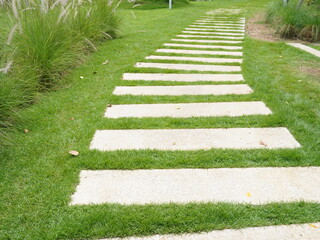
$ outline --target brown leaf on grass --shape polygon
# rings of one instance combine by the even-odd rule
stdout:
[[[73,156],[78,156],[79,154],[79,152],[74,150],[70,151],[69,150],[69,154]]]
[[[28,129],[24,129],[24,133],[28,133],[30,131]]]
[[[75,118],[74,117],[70,117],[70,120],[74,120]]]

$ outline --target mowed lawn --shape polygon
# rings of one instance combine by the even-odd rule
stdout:
[[[320,204],[302,203],[256,205],[216,203],[145,205],[124,206],[115,204],[107,204],[91,206],[69,206],[70,199],[79,181],[79,171],[86,169],[156,169],[179,168],[264,167],[320,166],[320,85],[319,58],[281,43],[272,43],[256,40],[246,36],[244,43],[244,53],[243,74],[247,84],[254,89],[254,94],[238,96],[168,96],[112,96],[115,86],[126,85],[150,85],[155,83],[138,81],[130,82],[121,81],[122,74],[126,72],[142,72],[142,69],[134,69],[132,65],[150,55],[206,12],[216,8],[240,8],[245,10],[248,18],[265,6],[269,1],[232,0],[228,1],[218,1],[192,3],[187,6],[171,10],[163,9],[148,10],[126,9],[119,10],[122,28],[122,37],[105,43],[79,67],[68,76],[68,82],[58,90],[40,95],[35,104],[19,113],[18,130],[10,136],[10,144],[0,156],[0,239],[94,239],[106,237],[138,236],[156,234],[208,231],[218,229],[312,222],[320,221]],[[302,148],[291,150],[216,150],[191,151],[129,151],[101,152],[89,150],[89,145],[96,129],[228,128],[226,127],[287,127],[294,136],[302,144]],[[178,119],[171,118],[121,119],[105,119],[103,115],[107,104],[204,102],[244,101],[251,100],[264,101],[274,114],[268,116],[214,117]],[[73,157],[67,153],[71,150],[80,151],[79,157]],[[157,82],[156,85],[170,85],[166,82]],[[157,72],[185,72],[159,70]],[[318,184],[309,183],[318,189]],[[200,84],[219,84],[206,82]],[[102,65],[107,59],[109,64]],[[152,68],[147,72],[156,72]]]

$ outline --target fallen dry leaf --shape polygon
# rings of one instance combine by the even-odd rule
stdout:
[[[72,117],[71,116],[70,120],[74,120],[76,118]]]
[[[69,150],[69,154],[73,156],[78,156],[79,154],[79,152],[74,150],[70,151]]]
[[[265,146],[266,148],[267,144],[262,141],[261,139],[259,143],[261,143],[259,144]]]
[[[107,107],[112,107],[112,104],[108,104]]]
[[[28,133],[30,131],[28,129],[24,129],[24,133]]]

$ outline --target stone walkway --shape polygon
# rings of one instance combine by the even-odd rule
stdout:
[[[292,167],[290,168],[242,168],[200,169],[165,169],[81,171],[79,184],[72,198],[71,205],[101,204],[105,203],[134,204],[206,202],[222,202],[263,204],[271,202],[289,202],[303,200],[307,202],[320,202],[320,190],[310,183],[320,183],[320,167]],[[241,72],[242,54],[242,43],[244,36],[245,18],[230,15],[230,18],[206,15],[204,18],[197,20],[168,43],[164,43],[164,48],[156,50],[159,55],[152,55],[145,58],[154,62],[138,62],[135,67],[141,69],[153,68],[158,73],[124,73],[123,81],[141,80],[150,82],[163,81],[171,82],[171,86],[117,86],[112,94],[117,95],[183,96],[194,95],[229,95],[250,94],[254,91],[244,82]],[[262,149],[297,148],[301,147],[287,128],[282,127],[248,128],[204,129],[159,129],[97,130],[90,145],[90,149],[103,151],[156,149],[161,150],[207,150],[216,148],[233,149]],[[271,115],[271,110],[262,102],[256,101],[247,102],[165,103],[114,105],[108,106],[105,114],[105,118],[152,118],[165,117],[178,118],[259,115]],[[215,231],[210,233],[176,236],[157,236],[143,239],[255,239],[310,239],[308,234],[320,234],[308,225],[302,227],[286,226],[263,228],[250,228],[242,231],[236,230]],[[186,85],[190,82],[202,82],[201,81],[228,82],[232,84],[218,84]],[[182,70],[182,73],[162,73],[161,69]],[[178,63],[179,61],[191,61],[195,64]],[[301,233],[300,238],[289,238],[286,236],[296,236]],[[176,82],[185,82],[185,85],[174,85]],[[276,233],[283,238],[272,238]],[[156,61],[166,59],[166,63]],[[196,71],[200,73],[194,73],[189,71]]]
[[[312,48],[300,43],[286,43],[289,45],[293,47],[297,48],[301,50],[309,53],[315,56],[320,57],[320,51],[316,49]]]

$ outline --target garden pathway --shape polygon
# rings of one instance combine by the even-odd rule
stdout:
[[[272,202],[289,202],[303,200],[307,202],[320,202],[320,191],[309,182],[320,182],[320,167],[303,167],[275,168],[262,168],[176,169],[110,170],[91,170],[81,171],[79,184],[72,198],[71,205],[101,204],[106,203],[131,204],[207,202],[222,202],[260,204]],[[206,15],[203,19],[197,20],[169,43],[165,43],[163,48],[155,51],[159,54],[146,57],[150,61],[136,63],[135,67],[141,69],[151,68],[159,73],[125,73],[122,81],[141,80],[153,82],[162,81],[169,81],[172,86],[117,86],[114,91],[114,95],[158,95],[165,96],[249,94],[254,92],[244,81],[241,70],[242,56],[242,42],[244,38],[245,18],[234,14],[227,17]],[[301,147],[287,128],[282,127],[248,128],[200,129],[159,129],[97,130],[89,148],[102,151],[155,149],[160,150],[206,150],[215,148],[236,149],[262,149],[297,148]],[[253,101],[249,102],[177,103],[132,104],[107,106],[105,118],[135,118],[154,117],[170,117],[175,118],[259,115],[271,115],[271,111],[263,102]],[[225,230],[201,234],[174,236],[156,236],[142,239],[157,240],[166,239],[318,239],[320,231],[315,230],[317,225],[300,225],[259,228],[250,228],[243,230]],[[222,84],[173,85],[177,82],[203,82],[222,82]],[[160,69],[183,70],[182,73],[163,73]],[[195,64],[181,63],[178,61],[191,61]],[[154,62],[160,60],[167,62]]]
[[[315,56],[320,57],[320,51],[313,48],[312,48],[300,43],[286,43],[289,45],[293,47],[297,48],[301,50],[309,53]]]

